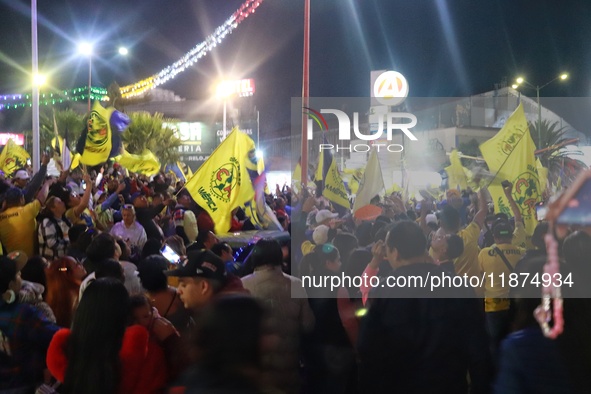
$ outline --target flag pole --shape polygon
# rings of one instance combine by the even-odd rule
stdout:
[[[302,95],[302,107],[309,107],[309,57],[310,13],[310,0],[305,0],[304,13],[304,38],[303,61],[303,72]],[[307,186],[308,172],[308,153],[307,128],[307,119],[306,114],[302,110],[301,151],[301,180],[303,188]]]

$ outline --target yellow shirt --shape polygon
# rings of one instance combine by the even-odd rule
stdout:
[[[37,233],[36,224],[36,217],[39,213],[41,209],[41,203],[37,200],[23,206],[9,208],[0,214],[0,241],[4,247],[6,254],[16,250],[21,250],[27,254],[27,256],[32,256],[39,253],[35,248],[35,242]]]
[[[494,248],[496,246],[502,251],[506,258],[513,268],[525,253],[525,249],[509,244],[500,244],[482,249],[478,257],[479,267],[486,274],[485,279],[484,293],[485,299],[485,311],[488,312],[505,310],[509,309],[509,296],[511,288],[509,284],[510,276],[511,272],[502,259],[495,251]]]
[[[478,264],[478,255],[480,251],[478,244],[478,239],[480,235],[480,228],[478,224],[472,221],[467,227],[459,231],[457,234],[463,241],[464,245],[464,252],[458,258],[454,260],[454,265],[455,271],[458,276],[468,275],[469,277],[474,276],[481,277],[481,271]],[[476,296],[481,297],[483,294],[481,289],[476,288],[474,289]],[[431,247],[429,253],[433,258],[433,252]]]
[[[464,246],[464,252],[454,262],[455,271],[457,275],[462,276],[466,274],[469,276],[480,276],[481,272],[478,263],[478,255],[480,251],[478,244],[478,240],[480,233],[480,228],[478,224],[472,221],[467,227],[459,231],[457,234],[463,240]]]
[[[80,216],[76,217],[74,210],[74,208],[71,208],[66,211],[65,216],[70,222],[72,226],[76,225],[81,224],[85,225],[89,227],[94,227],[95,225],[94,220],[92,214],[88,208],[85,208]]]

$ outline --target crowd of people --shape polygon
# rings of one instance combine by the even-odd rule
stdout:
[[[168,173],[149,178],[131,174],[114,164],[65,172],[57,178],[47,176],[48,157],[44,157],[37,174],[25,168],[0,181],[0,246],[0,393],[31,393],[38,389],[56,393],[455,393],[590,393],[591,342],[587,337],[589,302],[566,289],[564,304],[565,332],[556,341],[546,338],[533,315],[541,297],[541,287],[500,285],[494,275],[542,273],[547,254],[543,238],[549,226],[541,221],[530,239],[526,232],[509,184],[505,189],[514,217],[492,213],[485,188],[478,193],[450,190],[443,201],[404,201],[398,193],[372,200],[383,212],[378,217],[362,218],[337,210],[325,198],[312,195],[306,187],[296,193],[288,187],[277,187],[266,201],[291,239],[289,243],[270,238],[258,239],[244,259],[236,260],[237,252],[215,234],[213,220]],[[591,242],[585,231],[574,231],[561,242],[562,274],[572,273],[574,282],[588,283],[591,272],[585,265]],[[384,285],[392,279],[444,276],[484,277],[482,284],[431,288],[418,286],[396,287]],[[240,208],[233,212],[231,232],[254,228]],[[315,279],[344,277],[374,279],[323,286]]]

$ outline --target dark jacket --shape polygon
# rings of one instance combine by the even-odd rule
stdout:
[[[401,267],[392,272],[399,282],[402,276],[411,284],[404,287],[387,287],[386,277],[370,296],[371,303],[368,314],[363,319],[358,343],[360,362],[360,390],[366,393],[394,392],[407,393],[448,393],[452,394],[467,393],[468,387],[466,376],[470,370],[472,393],[486,393],[489,389],[491,367],[481,301],[473,298],[460,298],[469,295],[468,289],[436,288],[431,291],[430,286],[423,287],[410,281],[410,277],[419,277],[428,284],[428,276],[441,276],[444,271],[432,263],[420,263]]]
[[[137,221],[144,227],[148,239],[154,238],[155,239],[163,240],[163,233],[153,219],[165,208],[164,204],[160,204],[154,207],[142,208],[136,208],[136,215]]]
[[[504,394],[512,394],[533,393],[542,394],[546,393],[559,394],[573,393],[567,370],[559,351],[558,345],[555,341],[544,336],[539,326],[532,326],[509,335],[503,342],[501,347],[499,371],[495,386],[495,393]]]

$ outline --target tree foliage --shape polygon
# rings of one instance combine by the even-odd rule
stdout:
[[[560,127],[558,121],[552,123],[547,120],[542,120],[541,125],[537,122],[528,124],[531,136],[538,150],[546,149],[537,155],[544,167],[548,168],[548,181],[550,185],[557,185],[559,177],[561,180],[561,186],[569,186],[581,170],[586,168],[585,164],[578,160],[569,157],[573,152],[566,152],[563,148],[570,145],[576,145],[576,142],[564,144],[567,141],[566,134],[568,130],[564,127]]]
[[[122,135],[122,139],[128,152],[138,154],[147,149],[153,152],[159,159],[162,165],[170,163],[174,163],[179,160],[179,155],[178,148],[182,143],[170,127],[164,127],[164,123],[169,123],[176,122],[172,119],[164,118],[161,113],[156,113],[152,115],[146,112],[136,112],[130,114],[131,124]]]

